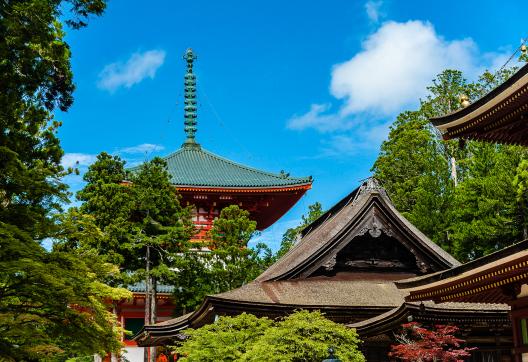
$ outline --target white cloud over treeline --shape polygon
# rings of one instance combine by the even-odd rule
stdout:
[[[292,116],[287,122],[287,127],[293,130],[302,130],[310,128],[326,133],[343,133],[338,136],[334,135],[323,141],[327,143],[333,140],[345,146],[348,151],[354,147],[349,141],[358,138],[350,134],[356,130],[368,139],[384,139],[375,135],[364,134],[370,129],[376,132],[388,132],[387,122],[392,119],[401,111],[418,106],[419,99],[427,94],[426,88],[439,73],[446,69],[459,69],[469,78],[474,78],[486,69],[495,70],[506,58],[505,54],[491,53],[482,53],[472,38],[466,38],[449,40],[438,34],[432,24],[425,21],[414,20],[405,22],[388,21],[384,23],[361,43],[361,49],[347,60],[333,66],[331,71],[330,94],[334,97],[336,106],[332,107],[330,103],[313,103],[307,112]],[[369,17],[374,17],[373,10],[367,6],[367,14],[371,10]],[[378,147],[379,143],[372,142],[373,147]],[[343,138],[348,136],[348,141]]]

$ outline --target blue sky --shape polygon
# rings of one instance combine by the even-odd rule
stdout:
[[[353,1],[156,1],[110,0],[105,15],[92,20],[88,28],[78,31],[68,30],[76,86],[75,103],[67,113],[58,113],[57,118],[65,122],[59,134],[66,153],[63,163],[68,166],[78,160],[82,172],[101,150],[119,154],[133,165],[157,155],[166,155],[178,149],[183,141],[183,77],[185,66],[182,56],[186,48],[192,47],[199,57],[194,68],[198,79],[198,140],[204,148],[238,162],[273,172],[285,170],[293,176],[313,175],[315,181],[312,190],[285,216],[258,238],[276,249],[285,228],[296,225],[309,204],[319,200],[327,209],[367,177],[391,122],[400,111],[415,107],[419,98],[425,95],[425,87],[435,75],[446,68],[462,69],[469,78],[475,78],[484,68],[497,69],[528,34],[525,17],[528,12],[528,1],[391,1],[387,0]],[[80,177],[70,176],[66,179],[74,191],[83,185]]]

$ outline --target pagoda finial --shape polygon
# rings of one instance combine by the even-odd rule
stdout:
[[[187,136],[183,146],[198,146],[198,144],[195,140],[195,134],[197,130],[197,112],[196,89],[196,77],[193,73],[193,63],[197,58],[192,49],[190,48],[186,50],[183,58],[187,63],[187,71],[184,78],[184,129]]]

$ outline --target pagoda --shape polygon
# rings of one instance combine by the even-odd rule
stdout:
[[[289,210],[312,186],[312,177],[294,178],[283,172],[276,174],[245,166],[216,155],[202,148],[196,140],[197,122],[196,78],[193,72],[193,64],[196,58],[191,48],[183,55],[188,67],[184,79],[184,127],[186,138],[180,149],[163,158],[166,162],[171,181],[181,196],[181,205],[193,207],[193,219],[197,232],[193,239],[195,241],[206,239],[214,221],[224,207],[235,204],[250,212],[250,217],[257,222],[257,229],[262,230],[270,226]],[[118,319],[123,327],[134,334],[144,326],[145,292],[145,283],[138,283],[127,288],[133,293],[133,299],[119,303],[116,309]],[[166,285],[157,285],[157,322],[169,320],[173,315],[175,307],[172,297],[173,287]],[[127,335],[123,338],[128,360],[135,362],[143,361],[143,350]]]
[[[501,361],[509,357],[512,344],[508,306],[503,304],[452,303],[438,304],[407,301],[408,292],[397,287],[398,282],[410,278],[425,278],[460,267],[460,263],[423,234],[397,211],[386,192],[376,179],[370,178],[303,230],[301,240],[286,254],[266,270],[254,281],[234,290],[206,297],[198,309],[187,315],[143,328],[134,338],[142,346],[173,344],[184,337],[185,328],[196,328],[215,321],[218,316],[246,313],[273,318],[281,317],[300,309],[321,311],[330,319],[356,329],[364,342],[362,348],[368,362],[387,361],[389,346],[395,343],[395,336],[402,324],[412,320],[426,325],[453,323],[460,327],[469,346],[478,347],[474,361],[492,360]]]
[[[193,205],[193,220],[198,232],[193,239],[198,240],[206,238],[215,218],[219,216],[221,209],[230,205],[237,205],[250,212],[251,218],[257,222],[257,230],[264,230],[275,222],[283,215],[312,187],[312,177],[295,178],[282,171],[278,174],[260,170],[240,164],[219,156],[206,150],[196,141],[197,121],[196,76],[193,72],[193,63],[197,58],[192,49],[188,49],[183,57],[188,66],[184,79],[184,130],[186,134],[186,138],[180,149],[165,157],[172,183],[177,189],[182,198],[181,202],[185,206]]]

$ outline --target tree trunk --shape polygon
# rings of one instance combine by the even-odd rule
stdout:
[[[111,355],[111,362],[118,362],[119,358],[119,356],[120,352],[116,353],[117,352],[112,352]],[[117,314],[117,309],[116,304],[114,301],[112,311],[116,319],[116,324],[120,323],[119,322],[117,319],[118,315]]]
[[[453,180],[455,188],[458,184],[457,175],[456,160],[454,156],[452,156],[451,159],[451,176]]]
[[[152,294],[151,289],[150,261],[150,247],[151,246],[147,245],[146,254],[146,263],[145,294],[145,308],[144,325],[151,325],[151,298]],[[149,352],[150,348],[145,346],[144,351],[144,362],[149,362]]]
[[[155,324],[156,323],[157,313],[157,282],[155,277],[151,276],[150,280],[151,282],[151,297],[150,304],[151,302],[150,311],[150,318],[151,324]],[[150,348],[150,362],[155,362],[156,354],[156,347],[154,346]]]

